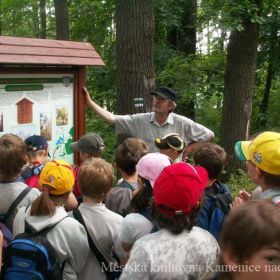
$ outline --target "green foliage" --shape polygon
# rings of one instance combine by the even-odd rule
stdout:
[[[221,1],[209,0],[203,0],[198,10],[199,21],[202,25],[202,27],[205,27],[205,22],[207,25],[210,21],[213,25],[218,24],[221,29],[227,28],[229,30],[235,29],[241,32],[244,28],[243,26],[244,20],[250,21],[253,23],[257,22],[259,23],[264,22],[260,14],[256,1],[252,0],[234,0],[236,1],[228,0]]]
[[[222,106],[223,86],[223,78],[225,66],[225,54],[214,53],[211,55],[199,55],[192,57],[187,57],[180,55],[174,56],[169,59],[166,66],[162,72],[157,75],[157,84],[171,86],[180,93],[180,100],[178,103],[178,109],[185,108],[190,101],[195,101],[196,117],[197,121],[213,129],[213,130],[219,139]],[[184,113],[188,116],[188,112]]]
[[[10,36],[27,37],[32,37],[39,38],[40,31],[39,8],[38,1],[34,0],[6,0],[1,2],[1,21],[2,35]],[[48,20],[47,23],[47,38],[55,38],[55,22],[53,5],[53,1],[49,0],[46,0],[46,8]]]
[[[72,40],[82,41],[86,41],[90,42],[94,45],[98,52],[101,56],[106,58],[106,54],[110,51],[112,45],[115,41],[115,25],[114,21],[115,5],[115,1],[111,0],[106,0],[102,1],[98,0],[72,0],[70,5],[69,5],[70,23],[71,36]]]
[[[115,25],[114,21],[115,7],[115,1],[111,0],[106,0],[102,1],[96,0],[72,0],[69,6],[70,20],[71,40],[91,42],[107,66],[104,67],[92,67],[88,68],[87,87],[93,98],[100,106],[106,107],[109,111],[114,112],[116,111],[116,98],[115,83],[116,79],[115,74],[116,69],[115,50]],[[87,126],[87,132],[94,132],[99,133],[104,140],[105,144],[104,158],[112,163],[117,141],[114,131],[114,128],[106,123],[95,115],[88,111],[87,112],[86,122]]]
[[[192,58],[182,56],[178,56],[171,58],[165,68],[158,76],[158,83],[161,84],[168,85],[172,86],[176,91],[180,89],[180,102],[188,102],[193,99],[195,95],[198,90],[198,70],[196,66],[193,62]]]
[[[229,181],[227,182],[227,186],[228,185],[232,195],[232,197],[234,197],[238,196],[238,195],[241,190],[245,190],[250,193],[256,188],[256,184],[252,182],[247,173],[240,169],[234,174],[231,174],[230,177]]]
[[[221,1],[211,0],[198,1],[197,20],[197,30],[206,42],[207,56],[204,52],[188,57],[169,46],[168,33],[175,28],[180,32],[182,17],[186,4],[186,0],[154,0],[155,22],[155,67],[157,79],[157,85],[169,85],[175,88],[182,97],[177,107],[182,112],[190,101],[194,101],[196,121],[212,129],[216,135],[215,141],[219,143],[221,116],[223,100],[225,61],[225,49],[230,30],[243,30],[243,20],[261,23],[260,43],[258,50],[258,56],[253,104],[252,123],[252,133],[261,129],[280,131],[279,120],[280,54],[279,50],[280,42],[279,0],[264,1],[263,14],[261,18],[254,0],[225,0]],[[88,74],[87,87],[98,104],[105,107],[112,112],[116,112],[116,69],[115,46],[116,37],[115,22],[115,0],[68,0],[69,14],[70,38],[75,41],[86,41],[92,44],[105,62],[106,66],[97,68],[89,67]],[[38,37],[40,32],[39,7],[37,0],[1,0],[1,25],[2,35],[25,37]],[[87,131],[94,131],[100,133],[106,143],[105,158],[111,161],[116,145],[116,138],[113,128],[97,117],[87,112]],[[262,128],[258,127],[257,121],[262,100],[267,76],[269,61],[273,62],[273,76],[268,107],[266,127]],[[46,0],[47,24],[47,38],[55,39],[55,17],[54,4],[52,0]],[[246,174],[241,174],[231,179],[238,186],[247,186],[247,183],[242,181]],[[276,49],[275,53],[271,52],[272,46]],[[204,33],[207,28],[207,39]]]
[[[181,17],[183,13],[182,5],[183,5],[185,1],[183,0],[156,0],[154,1],[155,5],[154,11],[155,15],[155,42],[156,42],[161,45],[165,45],[167,38],[168,31],[174,27],[179,27],[181,23]]]
[[[105,148],[103,156],[107,161],[112,163],[114,162],[114,158],[115,152],[117,145],[117,139],[114,131],[114,127],[106,123],[101,119],[94,115],[88,110],[87,109],[86,120],[86,125],[87,123],[86,131],[89,132],[93,132],[97,133],[101,136],[104,141],[105,145]]]
[[[110,83],[107,88],[104,84],[103,91],[99,88],[103,75],[104,81],[108,80],[107,74],[110,76],[111,72],[107,73],[107,70],[104,68],[98,68],[90,71],[88,89],[92,97],[99,105],[103,106],[112,112],[115,112],[116,100],[116,92],[110,88]],[[90,111],[91,110],[87,109],[86,118],[86,132],[92,132],[99,133],[103,139],[105,144],[104,157],[109,162],[113,163],[114,158],[115,150],[117,146],[117,138],[113,126],[108,124]],[[100,76],[98,76],[97,71],[101,71]]]
[[[252,125],[252,132],[255,132],[267,130],[276,131],[280,131],[279,120],[279,102],[280,94],[279,90],[280,84],[280,79],[279,75],[273,79],[273,83],[272,83],[270,91],[270,95],[268,105],[268,111],[266,116],[261,116],[266,119],[266,127],[259,127],[257,121],[260,114],[259,109],[260,111],[260,106],[262,101],[264,89],[266,81],[267,69],[266,67],[267,63],[264,63],[257,73],[256,85],[257,84],[254,94],[253,102]]]

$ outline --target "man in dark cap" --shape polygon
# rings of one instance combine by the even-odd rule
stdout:
[[[115,130],[117,134],[125,134],[142,139],[148,143],[151,152],[157,151],[154,141],[155,138],[161,138],[170,133],[179,133],[185,140],[187,145],[186,154],[190,153],[196,145],[197,142],[213,140],[214,134],[212,131],[184,116],[173,113],[173,112],[176,107],[176,102],[178,99],[177,93],[171,88],[163,86],[156,91],[151,93],[153,99],[152,108],[152,112],[148,113],[141,113],[130,115],[116,115],[101,107],[92,100],[86,88],[82,89],[85,95],[86,102],[90,109],[106,121],[107,123],[115,125]]]

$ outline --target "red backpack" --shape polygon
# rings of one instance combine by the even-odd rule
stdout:
[[[44,164],[39,164],[41,165],[38,165],[31,167],[28,166],[24,168],[24,169],[22,172],[22,178],[24,179],[24,183],[28,185],[29,187],[34,188],[39,188],[39,182],[38,184],[39,178],[39,176],[43,167],[44,167]]]

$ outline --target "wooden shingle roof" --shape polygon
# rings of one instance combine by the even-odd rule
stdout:
[[[101,58],[90,43],[69,41],[53,40],[15,37],[0,36],[0,64],[21,64],[44,65],[77,65],[81,66],[94,65],[105,65]]]

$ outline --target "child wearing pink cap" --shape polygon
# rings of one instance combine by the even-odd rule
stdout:
[[[206,231],[198,227],[194,226],[196,217],[201,207],[200,201],[203,191],[207,184],[208,178],[207,171],[202,167],[194,167],[189,164],[181,162],[165,167],[155,182],[153,190],[154,199],[153,212],[153,216],[160,230],[152,234],[146,236],[136,241],[131,251],[130,258],[124,269],[120,279],[131,279],[135,280],[140,279],[174,279],[178,280],[189,279],[199,279],[205,276],[209,269],[215,262],[219,251],[219,247],[214,237]]]

